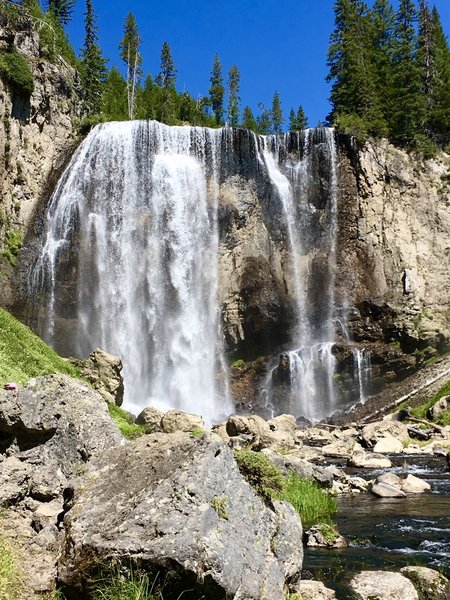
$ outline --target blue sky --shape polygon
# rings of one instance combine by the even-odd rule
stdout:
[[[232,64],[237,64],[241,74],[241,93],[242,107],[248,103],[256,113],[258,103],[262,102],[269,107],[275,90],[279,91],[285,118],[291,108],[302,104],[312,126],[316,125],[319,119],[323,120],[329,112],[326,55],[330,35],[334,27],[333,0],[165,0],[157,2],[146,0],[115,1],[111,0],[94,0],[101,47],[113,66],[123,67],[118,54],[118,45],[123,34],[123,24],[128,11],[135,14],[143,42],[141,48],[144,74],[158,74],[161,46],[165,40],[170,44],[175,64],[178,70],[177,87],[180,91],[186,88],[194,97],[207,94],[213,56],[218,51],[225,73]],[[76,50],[83,45],[83,22],[84,0],[78,0],[68,34]],[[450,0],[435,0],[447,36],[450,32]]]

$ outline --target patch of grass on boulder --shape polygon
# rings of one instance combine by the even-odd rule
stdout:
[[[64,373],[74,377],[80,377],[79,371],[68,362],[62,358],[48,346],[26,326],[21,323],[5,310],[0,308],[0,386],[9,381],[24,385],[30,379],[37,376],[58,373]]]
[[[108,403],[109,412],[112,418],[124,437],[130,440],[135,439],[145,434],[145,426],[135,424],[131,415],[124,410],[112,403]]]
[[[425,403],[408,410],[414,417],[424,419],[428,419],[427,414],[429,409],[440,399],[445,396],[450,395],[450,381],[447,381],[438,391],[432,399]],[[447,411],[434,421],[438,424],[443,426],[450,425],[450,411]]]
[[[240,450],[235,453],[235,459],[241,473],[259,496],[266,502],[270,502],[274,496],[284,491],[286,487],[286,478],[280,469],[271,463],[269,459],[263,454],[249,450]]]
[[[125,574],[119,571],[112,571],[105,574],[91,585],[91,593],[90,597],[94,600],[163,600],[162,594],[146,574],[136,574],[131,570]]]
[[[283,500],[289,502],[300,515],[304,528],[308,528],[317,523],[324,523],[332,525],[333,520],[337,512],[336,500],[319,486],[314,480],[300,478],[297,474],[292,472],[286,477],[279,468],[272,464],[264,454],[248,450],[235,451],[235,457],[241,473],[254,489],[257,494],[268,504],[273,500]]]

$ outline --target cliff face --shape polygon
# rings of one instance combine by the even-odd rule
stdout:
[[[9,283],[16,258],[25,230],[33,227],[37,207],[41,199],[48,198],[58,178],[74,140],[73,117],[79,114],[79,98],[77,92],[77,73],[59,56],[54,65],[41,57],[39,34],[35,29],[32,22],[26,17],[20,17],[12,24],[5,16],[0,14],[0,52],[16,51],[25,59],[32,72],[34,83],[34,91],[29,97],[0,72],[0,277],[0,304],[11,304],[12,296]]]
[[[347,136],[339,136],[337,259],[335,281],[336,346],[333,351],[337,361],[335,383],[344,396],[353,376],[354,362],[351,352],[357,348],[370,358],[370,381],[366,382],[365,394],[378,392],[388,385],[406,377],[448,350],[450,337],[450,210],[450,156],[443,154],[429,161],[395,148],[386,142],[368,143],[358,150]],[[246,406],[258,406],[261,383],[267,376],[267,356],[272,355],[272,368],[280,360],[278,379],[283,380],[283,353],[295,325],[294,302],[288,264],[289,260],[285,234],[279,220],[278,200],[268,188],[261,194],[261,182],[249,184],[249,179],[231,178],[222,187],[221,297],[224,317],[225,337],[234,357],[254,361],[232,368],[232,385],[236,399]],[[312,252],[303,265],[317,288],[312,302],[319,303],[324,288],[324,273]],[[319,168],[314,178],[320,182],[321,173]],[[267,206],[271,207],[271,217],[267,220]],[[281,384],[281,396],[287,392]],[[319,194],[316,207],[321,205]]]

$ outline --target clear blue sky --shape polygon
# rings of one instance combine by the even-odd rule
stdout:
[[[123,23],[128,12],[134,12],[143,41],[141,48],[144,73],[155,76],[159,70],[161,46],[165,40],[170,44],[175,64],[178,70],[177,87],[180,91],[186,88],[194,97],[207,94],[213,56],[218,51],[225,73],[233,63],[238,65],[241,75],[241,93],[242,107],[248,103],[256,113],[258,103],[263,101],[269,108],[275,90],[279,91],[285,119],[291,108],[302,104],[312,126],[329,113],[326,56],[330,35],[334,27],[333,0],[165,0],[154,2],[147,0],[94,0],[101,46],[110,63],[124,69],[118,54],[118,45],[123,34]],[[79,0],[67,32],[76,50],[83,45],[83,22],[84,0]],[[447,36],[450,32],[450,0],[435,0]]]

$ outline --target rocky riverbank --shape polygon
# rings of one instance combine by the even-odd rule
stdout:
[[[4,509],[0,523],[1,535],[11,540],[34,566],[23,573],[23,598],[32,598],[62,586],[70,598],[88,598],[89,582],[105,568],[115,564],[127,568],[131,565],[150,574],[164,574],[168,599],[188,588],[211,599],[221,598],[282,600],[289,594],[301,594],[302,598],[335,597],[319,583],[302,581],[303,543],[331,545],[316,528],[304,533],[298,513],[286,501],[264,501],[241,474],[233,453],[244,450],[264,457],[284,474],[295,473],[301,478],[311,479],[330,494],[357,494],[369,492],[381,496],[427,493],[429,486],[417,477],[400,478],[390,473],[391,453],[433,453],[442,457],[442,468],[446,468],[446,453],[450,445],[450,426],[433,430],[427,443],[418,443],[414,437],[416,428],[390,417],[364,426],[322,426],[299,428],[291,415],[283,415],[267,421],[257,416],[232,416],[224,423],[207,431],[200,417],[172,410],[164,414],[150,407],[137,418],[146,433],[133,442],[125,440],[113,422],[101,394],[82,383],[62,374],[33,379],[24,389],[0,391],[0,501]],[[381,578],[391,574],[355,578],[354,586],[356,598],[388,598],[375,593],[371,580],[380,594]],[[439,576],[419,571],[391,575],[403,591],[412,588],[405,581]],[[376,481],[346,473],[346,465],[367,469],[378,468],[385,472]],[[421,598],[448,598],[444,595],[422,594]],[[397,598],[420,597],[407,594],[401,590]],[[439,584],[448,592],[444,579]]]

